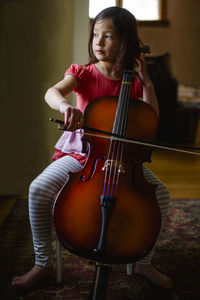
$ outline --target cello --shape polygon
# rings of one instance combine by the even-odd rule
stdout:
[[[76,255],[96,261],[99,269],[104,264],[128,263],[136,261],[142,258],[151,250],[154,245],[160,230],[160,210],[156,200],[155,193],[156,186],[148,183],[143,176],[142,165],[145,161],[150,161],[151,152],[148,147],[130,144],[115,138],[115,136],[127,136],[139,140],[154,141],[158,125],[158,116],[150,105],[138,99],[130,99],[130,89],[133,76],[132,71],[124,71],[119,98],[113,97],[106,97],[94,100],[86,108],[84,114],[84,128],[97,128],[97,134],[91,135],[85,130],[84,140],[89,144],[89,151],[86,164],[80,172],[70,174],[70,181],[64,185],[57,197],[53,209],[53,216],[56,233],[63,246]],[[110,139],[102,139],[98,131],[112,132]],[[98,296],[99,288],[95,288],[93,299],[104,299]]]

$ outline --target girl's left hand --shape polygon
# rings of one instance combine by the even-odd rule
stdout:
[[[146,62],[144,57],[139,57],[141,58],[136,58],[135,60],[138,66],[138,72],[135,72],[135,76],[144,86],[150,84],[151,84],[151,80],[150,80],[147,70]]]

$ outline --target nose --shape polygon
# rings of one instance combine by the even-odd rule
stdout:
[[[100,35],[96,41],[96,45],[103,45],[104,43],[102,35],[101,37]]]

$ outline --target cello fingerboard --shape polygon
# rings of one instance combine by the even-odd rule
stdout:
[[[128,111],[130,96],[131,85],[133,80],[133,72],[131,71],[124,71],[120,92],[119,98],[113,126],[112,133],[120,135],[125,136],[126,132],[127,125],[127,121]]]

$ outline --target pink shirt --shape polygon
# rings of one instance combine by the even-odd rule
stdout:
[[[88,104],[97,98],[108,96],[119,96],[121,84],[122,79],[111,79],[105,76],[98,70],[94,64],[90,64],[85,66],[78,65],[73,63],[65,73],[65,75],[70,75],[76,78],[78,84],[74,91],[76,95],[77,101],[77,107],[83,112]],[[83,133],[81,135],[79,129],[79,133],[73,132],[69,132],[65,131],[56,144],[55,148],[63,153],[67,153],[68,154],[73,153],[80,154],[84,156],[87,154],[83,150],[83,144],[81,140]],[[142,85],[140,81],[134,79],[131,88],[130,98],[142,98]],[[56,159],[55,157],[52,158]]]

